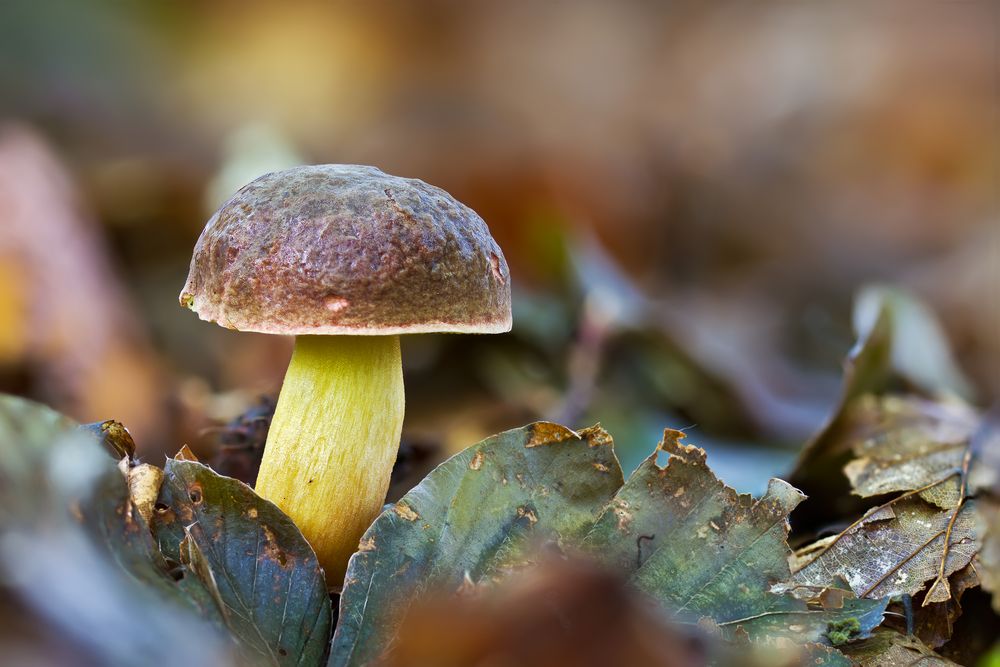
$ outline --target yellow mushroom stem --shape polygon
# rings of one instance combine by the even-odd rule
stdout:
[[[398,336],[298,336],[269,431],[256,486],[257,493],[277,505],[291,517],[313,547],[331,587],[341,586],[349,557],[357,550],[360,538],[382,508],[397,453],[404,412],[404,394]]]

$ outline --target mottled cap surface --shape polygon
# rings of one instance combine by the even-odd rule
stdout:
[[[391,176],[373,167],[350,165],[303,166],[264,175],[242,188],[210,218],[195,247],[188,278],[179,301],[205,319],[233,329],[287,335],[316,334],[381,335],[442,331],[497,334],[511,328],[509,269],[502,253],[481,217],[444,191],[419,180]]]

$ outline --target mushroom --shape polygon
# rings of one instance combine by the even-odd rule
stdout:
[[[421,181],[388,175],[373,167],[350,165],[300,166],[262,176],[242,188],[212,216],[197,242],[180,302],[203,319],[236,330],[296,336],[294,347],[265,446],[255,491],[276,504],[293,519],[314,548],[331,586],[338,586],[361,536],[383,506],[405,413],[399,335],[432,332],[501,333],[511,328],[509,269],[484,220],[446,192]]]

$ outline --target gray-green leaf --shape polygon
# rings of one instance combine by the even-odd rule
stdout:
[[[318,665],[326,649],[330,631],[331,609],[323,573],[310,546],[287,516],[240,481],[221,476],[198,462],[171,460],[166,464],[154,528],[162,552],[177,562],[204,587],[247,658],[256,663],[272,665]]]
[[[542,540],[571,541],[580,539],[624,480],[608,434],[597,426],[577,433],[556,424],[542,422],[493,436],[447,460],[397,503],[381,515],[362,538],[360,549],[349,563],[330,665],[362,665],[374,662],[391,643],[400,620],[409,605],[424,589],[459,589],[466,577],[475,582],[497,578],[505,568],[520,566],[529,542]]]

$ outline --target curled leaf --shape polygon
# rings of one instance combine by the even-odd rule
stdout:
[[[130,433],[121,422],[114,420],[105,420],[105,421],[86,424],[80,427],[97,437],[100,442],[117,458],[125,458],[132,459],[135,454],[135,444]]]

